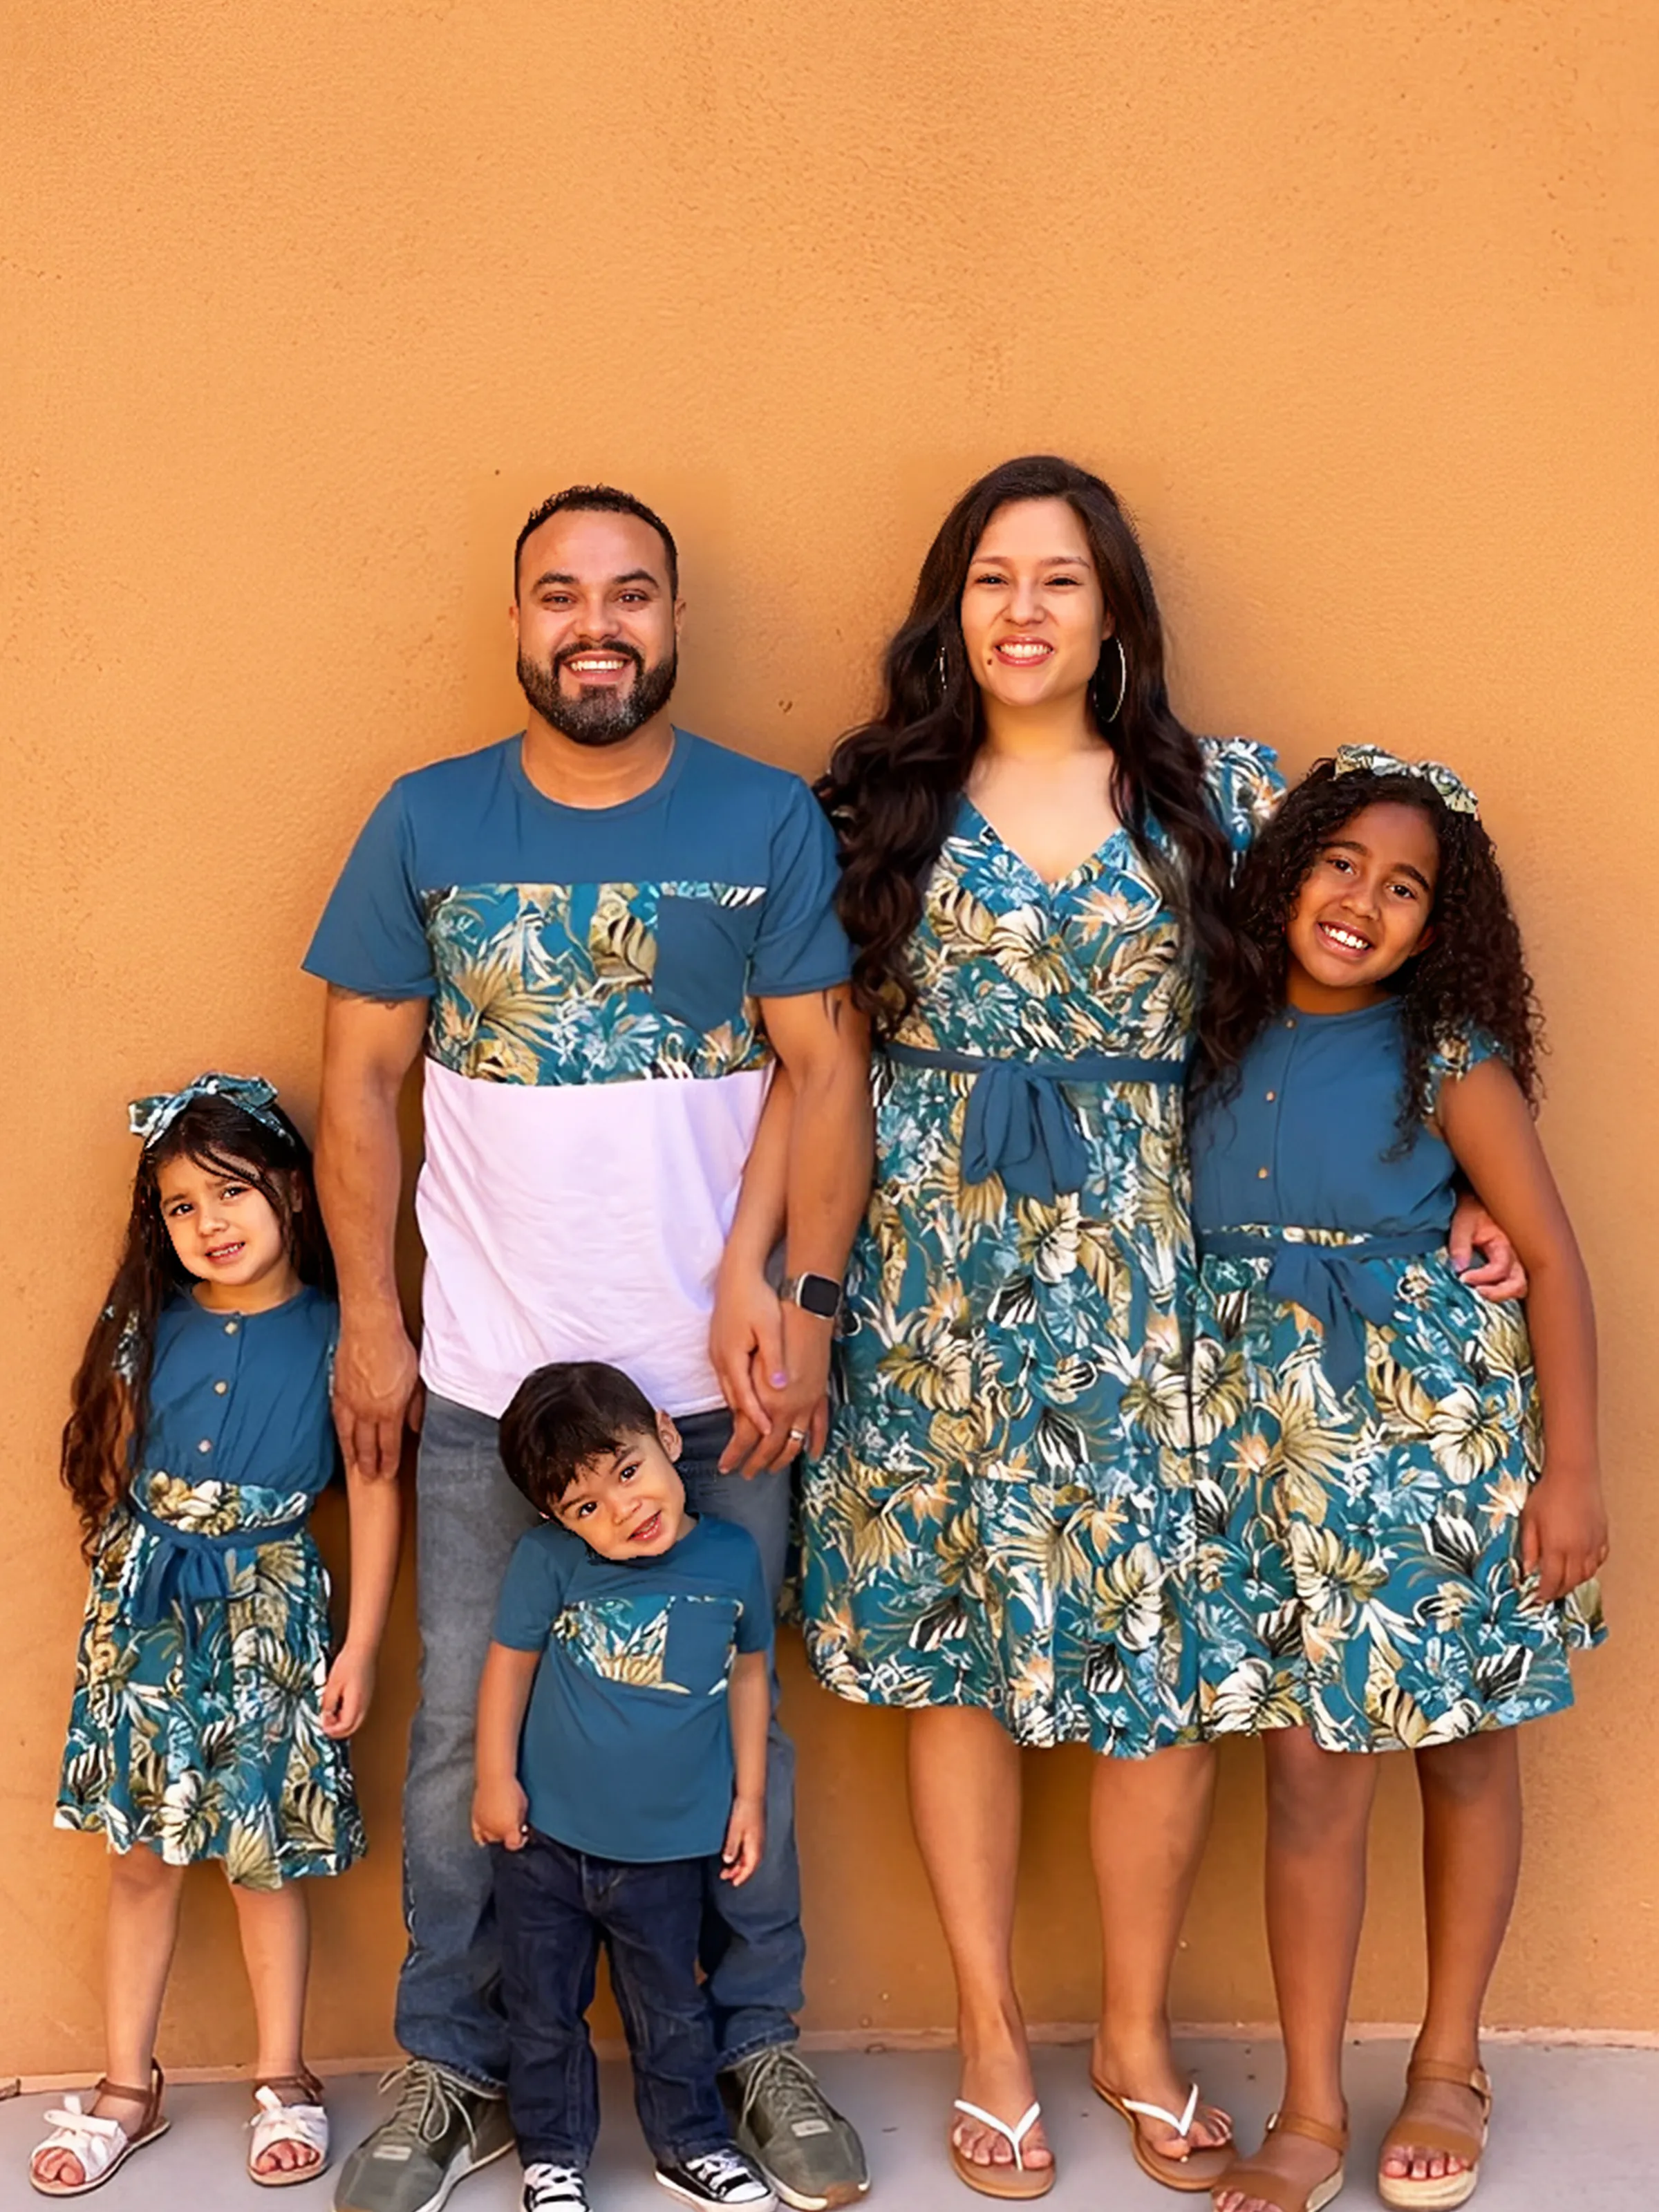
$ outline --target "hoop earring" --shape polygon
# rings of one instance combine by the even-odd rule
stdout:
[[[1110,713],[1103,718],[1108,722],[1116,721],[1127,696],[1127,656],[1121,638],[1115,634],[1114,640],[1117,647],[1120,661],[1120,681],[1116,698]]]

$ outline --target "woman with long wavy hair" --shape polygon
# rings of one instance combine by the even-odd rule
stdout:
[[[1062,459],[1034,456],[995,469],[957,501],[926,556],[909,615],[887,649],[879,711],[840,742],[819,791],[842,841],[842,916],[855,945],[855,986],[878,1034],[877,1188],[849,1273],[839,1409],[804,1488],[807,1647],[819,1679],[847,1698],[908,1708],[912,1813],[957,1978],[963,2082],[949,2145],[957,2172],[986,2194],[1035,2197],[1053,2185],[1010,1961],[1020,1818],[1020,1748],[1083,1741],[1096,1750],[1091,1825],[1104,1941],[1105,1996],[1091,2076],[1130,2123],[1141,2165],[1177,2189],[1207,2189],[1228,2165],[1226,2118],[1200,2104],[1175,2061],[1166,2014],[1170,1971],[1209,1814],[1212,1761],[1196,1740],[1195,1670],[1180,1583],[1194,1557],[1179,1304],[1190,1261],[1182,1095],[1200,967],[1224,947],[1231,862],[1280,788],[1265,748],[1196,738],[1170,707],[1160,618],[1145,559],[1116,499],[1101,479]]]

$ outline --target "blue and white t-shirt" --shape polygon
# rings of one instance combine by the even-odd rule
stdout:
[[[732,1803],[733,1764],[727,1691],[733,1654],[768,1650],[773,1638],[772,1613],[756,1544],[745,1529],[704,1516],[664,1554],[618,1562],[602,1559],[571,1532],[548,1522],[526,1533],[514,1549],[497,1607],[494,1638],[509,1648],[541,1654],[522,1732],[519,1769],[532,1826],[569,1848],[617,1861],[641,1863],[708,1856],[720,1850]]]
[[[303,964],[329,982],[366,997],[429,999],[424,1073],[425,1158],[416,1205],[426,1254],[422,1376],[438,1395],[497,1417],[527,1371],[548,1361],[604,1358],[629,1372],[653,1402],[680,1413],[721,1403],[706,1346],[714,1285],[772,1065],[756,1000],[814,993],[846,981],[851,957],[832,906],[837,865],[830,825],[798,777],[678,731],[666,769],[649,791],[611,809],[569,808],[541,794],[524,774],[518,737],[401,777],[370,816],[331,897]]]

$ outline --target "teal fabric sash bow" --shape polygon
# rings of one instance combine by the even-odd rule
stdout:
[[[952,1051],[892,1043],[887,1055],[897,1064],[969,1073],[975,1078],[968,1100],[963,1136],[963,1172],[965,1181],[980,1183],[995,1173],[1013,1195],[1043,1201],[1080,1190],[1087,1179],[1089,1157],[1064,1085],[1180,1084],[1185,1080],[1185,1060],[1100,1054],[1040,1060],[1000,1060]]]
[[[1365,1322],[1384,1327],[1394,1320],[1397,1306],[1391,1284],[1365,1265],[1375,1259],[1425,1257],[1442,1249],[1444,1232],[1370,1236],[1363,1243],[1335,1246],[1238,1230],[1200,1232],[1200,1255],[1272,1259],[1266,1289],[1273,1298],[1299,1304],[1319,1322],[1324,1339],[1322,1363],[1334,1390],[1346,1393],[1364,1374]]]
[[[173,1604],[179,1607],[186,1647],[194,1643],[196,1608],[226,1600],[230,1595],[230,1555],[302,1534],[308,1522],[308,1512],[280,1522],[255,1525],[211,1535],[185,1528],[155,1515],[131,1495],[126,1503],[134,1517],[159,1540],[134,1593],[131,1618],[137,1627],[154,1627],[165,1620]]]

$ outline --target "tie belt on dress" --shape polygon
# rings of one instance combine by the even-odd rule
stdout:
[[[1320,1322],[1324,1341],[1322,1363],[1334,1389],[1345,1393],[1360,1380],[1364,1371],[1366,1321],[1382,1327],[1394,1320],[1397,1304],[1389,1281],[1367,1268],[1366,1262],[1380,1259],[1426,1257],[1445,1244],[1445,1231],[1367,1237],[1363,1243],[1333,1245],[1289,1237],[1282,1231],[1265,1232],[1231,1229],[1198,1232],[1200,1257],[1269,1258],[1273,1263],[1265,1287],[1273,1297],[1302,1306]]]
[[[898,1064],[969,1073],[975,1078],[968,1098],[963,1132],[962,1172],[965,1181],[980,1183],[996,1173],[1014,1195],[1044,1201],[1081,1189],[1088,1178],[1088,1157],[1080,1129],[1062,1088],[1064,1085],[1182,1084],[1187,1076],[1185,1060],[1102,1054],[1036,1060],[1005,1060],[902,1044],[887,1045],[887,1056]]]
[[[195,1607],[227,1600],[231,1593],[229,1573],[231,1555],[304,1534],[310,1510],[282,1522],[248,1527],[210,1535],[161,1518],[130,1494],[125,1503],[135,1518],[159,1540],[133,1595],[131,1617],[136,1626],[150,1627],[161,1625],[175,1602],[179,1607],[186,1645],[193,1644]]]

